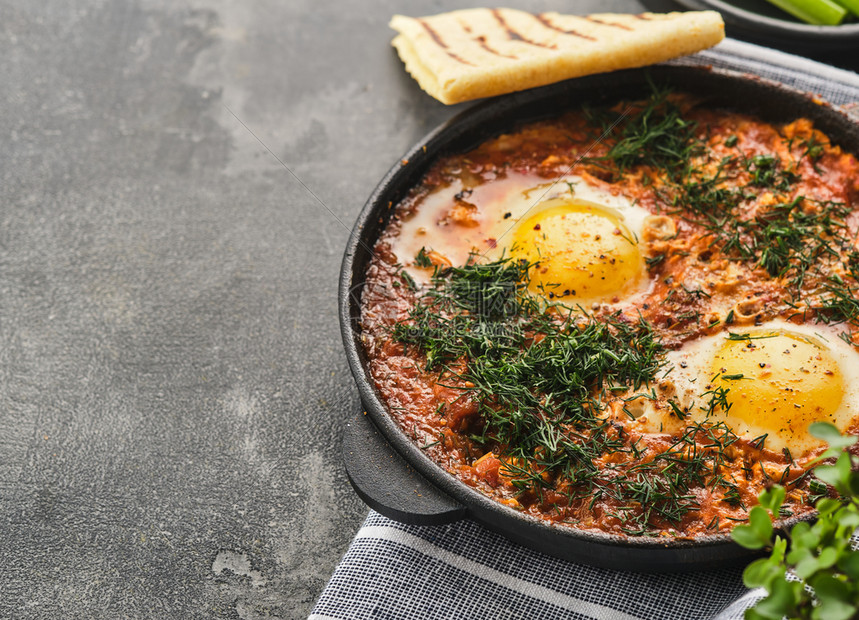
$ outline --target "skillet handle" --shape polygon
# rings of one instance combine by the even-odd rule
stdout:
[[[376,511],[399,522],[417,525],[439,525],[453,522],[465,518],[467,510],[463,506],[435,487],[409,465],[395,452],[361,408],[348,421],[343,438],[343,457],[348,477],[356,492],[366,504]]]

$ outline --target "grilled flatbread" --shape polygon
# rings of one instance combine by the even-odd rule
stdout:
[[[392,41],[408,71],[425,91],[443,103],[449,104],[526,89],[580,76],[648,65],[702,50],[714,45],[724,38],[724,24],[718,12],[708,11],[660,14],[646,13],[638,15],[602,14],[575,16],[552,13],[532,14],[518,10],[481,8],[455,11],[424,18],[412,18],[395,14],[389,25],[400,33]]]

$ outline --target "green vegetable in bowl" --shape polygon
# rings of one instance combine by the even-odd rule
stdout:
[[[837,2],[833,0],[767,0],[772,4],[806,23],[814,25],[827,25],[832,26],[841,24],[844,20],[848,11],[843,5],[845,1],[859,4],[856,0],[841,0]]]
[[[855,16],[859,16],[859,0],[836,0],[837,2]]]

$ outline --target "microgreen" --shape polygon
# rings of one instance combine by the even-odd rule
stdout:
[[[819,422],[811,425],[810,433],[828,442],[830,447],[823,456],[834,460],[834,464],[817,466],[814,471],[817,480],[812,480],[809,486],[820,498],[816,503],[819,518],[813,525],[807,522],[797,523],[785,536],[773,529],[773,521],[780,515],[785,496],[785,489],[777,485],[760,494],[759,504],[750,511],[748,524],[735,527],[731,535],[737,543],[749,549],[766,549],[770,556],[752,562],[743,573],[744,582],[749,588],[763,587],[768,595],[744,613],[748,620],[792,618],[838,620],[848,620],[859,616],[859,551],[852,547],[851,538],[859,523],[859,459],[846,450],[858,440],[855,436],[842,435],[833,424]],[[830,498],[827,483],[840,494],[839,499]],[[791,571],[799,580],[787,578]]]

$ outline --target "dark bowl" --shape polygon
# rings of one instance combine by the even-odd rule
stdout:
[[[360,213],[348,243],[342,266],[339,296],[339,314],[346,355],[368,416],[357,415],[344,440],[347,469],[358,493],[373,507],[391,517],[405,522],[432,523],[468,516],[514,541],[543,552],[583,563],[610,568],[652,572],[710,568],[749,560],[750,553],[733,542],[728,534],[710,535],[688,540],[618,536],[553,525],[508,508],[464,484],[432,461],[412,442],[389,415],[369,374],[359,328],[360,296],[373,247],[396,205],[440,157],[473,148],[487,139],[523,123],[554,116],[563,111],[587,103],[599,105],[644,96],[648,91],[648,76],[657,82],[706,98],[712,105],[747,112],[773,123],[785,123],[800,117],[809,118],[836,143],[852,153],[859,153],[859,125],[837,109],[814,101],[804,94],[767,81],[726,71],[688,67],[657,66],[577,79],[493,99],[470,108],[435,130],[405,154],[381,181]],[[410,501],[435,494],[448,509],[409,509]],[[386,440],[394,454],[381,454]],[[378,432],[363,427],[368,417]],[[393,475],[399,467],[409,470],[405,476]],[[408,488],[410,479],[423,487]],[[781,527],[790,527],[794,521],[785,521]]]
[[[845,51],[851,49],[859,49],[859,23],[851,23],[835,26],[818,26],[806,24],[770,4],[765,0],[673,0],[683,7],[694,10],[715,10],[721,13],[730,34],[734,28],[747,37],[791,50],[816,51]]]

